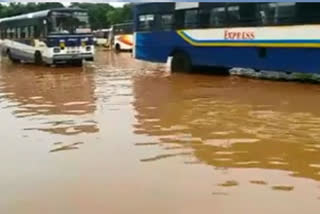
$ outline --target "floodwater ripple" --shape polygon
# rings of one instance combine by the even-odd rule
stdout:
[[[0,129],[0,158],[3,162],[0,183],[0,213],[40,213],[44,209],[57,213],[187,213],[245,213],[249,210],[255,213],[312,213],[319,209],[320,181],[320,91],[318,85],[284,82],[275,82],[197,73],[191,74],[169,74],[162,65],[146,63],[132,59],[130,53],[116,54],[99,50],[95,63],[87,64],[82,68],[66,67],[50,68],[30,65],[12,64],[3,58],[0,62],[0,117],[4,125]],[[306,202],[298,204],[293,202],[302,200]],[[35,183],[40,187],[31,188]]]

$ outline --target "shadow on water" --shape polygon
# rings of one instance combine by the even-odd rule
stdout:
[[[193,68],[192,72],[189,74],[198,74],[209,75],[224,76],[228,76],[230,75],[229,68],[221,67],[213,67],[203,66],[201,67],[197,67]]]
[[[58,147],[49,151],[51,152],[49,153],[54,153],[64,151],[75,150],[79,149],[78,145],[80,145],[84,143],[80,142],[64,145],[62,142],[58,142],[53,144],[55,145],[53,146]]]

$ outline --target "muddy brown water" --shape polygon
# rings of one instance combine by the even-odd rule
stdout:
[[[215,213],[233,214],[238,213],[277,213],[281,214],[320,213],[320,85],[285,82],[276,82],[235,77],[198,74],[167,74],[161,66],[134,61],[128,53],[116,54],[100,51],[97,55],[97,61],[82,68],[72,67],[47,68],[30,65],[12,64],[5,59],[1,59],[0,66],[0,214],[19,214],[66,213],[70,214],[107,213],[117,214],[136,213],[174,214]]]

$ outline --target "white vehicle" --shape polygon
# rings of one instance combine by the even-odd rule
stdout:
[[[0,37],[2,40],[2,51],[14,62],[18,62],[22,61],[27,62],[32,62],[38,64],[47,64],[70,63],[81,65],[83,60],[94,60],[94,50],[93,37],[88,20],[88,15],[86,10],[78,9],[66,9],[52,9],[8,18],[0,19]]]
[[[129,22],[131,23],[128,23],[116,24],[112,26],[113,36],[113,48],[117,51],[132,51],[133,49],[134,44],[133,39],[133,23]]]
[[[105,46],[105,47],[109,46],[109,44],[110,34],[112,29],[111,28],[109,29],[103,29],[97,30],[93,32],[95,43],[95,45],[100,46]]]

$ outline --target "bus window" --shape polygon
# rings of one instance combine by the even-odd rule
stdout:
[[[16,32],[17,30],[17,39],[20,39],[21,37],[21,28],[17,27]]]
[[[295,13],[295,2],[285,2],[281,3],[276,3],[275,16],[275,22],[278,24],[292,24],[295,20],[294,21]]]
[[[248,26],[256,25],[258,21],[257,16],[257,4],[255,3],[241,3],[240,5],[240,9],[239,13],[240,17],[240,21],[243,25]]]
[[[117,24],[113,26],[114,30],[114,34],[116,35],[123,34],[132,34],[133,32],[133,24],[131,23],[125,23],[123,24]],[[147,16],[146,18],[148,18]],[[103,37],[103,34],[102,35]]]
[[[320,4],[318,3],[302,3],[298,2],[300,3],[296,3],[296,16],[297,22],[301,24],[314,23],[319,23],[320,21],[320,17],[319,13],[320,9]]]
[[[8,35],[10,36],[7,36],[11,39],[14,38],[14,30],[15,29],[11,28],[7,30],[9,31]]]
[[[141,15],[139,16],[138,25],[138,30],[141,31],[148,31],[152,30],[152,28],[154,24],[155,19],[153,14],[144,14],[146,15]]]
[[[21,39],[25,39],[28,38],[28,27],[22,27],[21,30]]]
[[[161,29],[164,30],[171,30],[173,27],[174,22],[173,15],[174,14],[161,14],[160,17],[160,21]]]
[[[263,4],[258,4],[257,12],[258,14],[258,21],[259,21],[261,25],[273,25],[275,22],[275,18],[274,20],[275,15],[275,11],[276,5],[275,3],[261,3]]]
[[[29,36],[30,38],[34,38],[34,26],[29,26]]]
[[[177,12],[176,10],[175,17],[175,24],[177,29],[181,29],[184,28],[184,11],[182,10],[178,10]]]
[[[241,7],[233,5],[235,6],[228,6],[227,10],[228,14],[228,20],[231,25],[237,25],[240,21],[240,14],[239,12],[240,8]]]
[[[16,29],[15,28],[11,28],[10,38],[14,39],[16,36]]]
[[[34,38],[38,38],[36,39],[40,38],[40,32],[38,26],[34,26]]]
[[[187,28],[197,28],[199,26],[199,22],[198,9],[194,9],[190,10],[186,10],[185,12],[184,21],[184,27]]]
[[[220,7],[212,8],[210,12],[210,26],[214,27],[218,27],[225,26],[226,24],[226,13],[224,5],[223,7]]]
[[[95,33],[95,37],[101,39],[102,38],[106,38],[104,36],[104,32],[103,31],[99,31]]]

